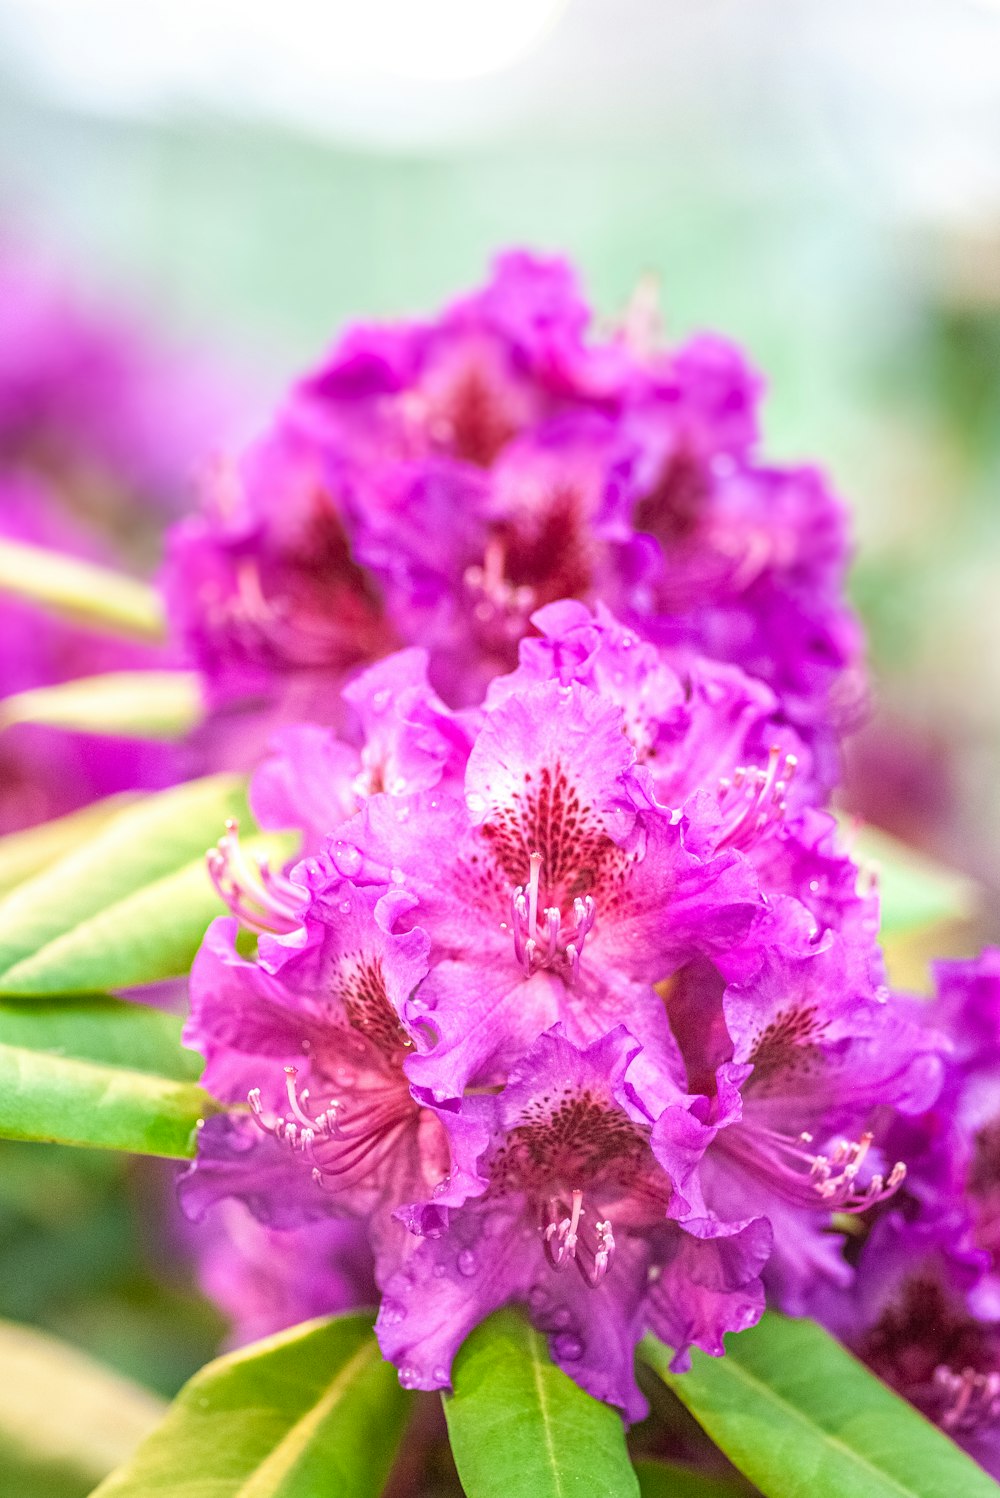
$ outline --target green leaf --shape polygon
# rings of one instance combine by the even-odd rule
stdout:
[[[117,672],[75,679],[58,685],[36,688],[0,700],[0,728],[26,723],[41,724],[70,731],[109,736],[159,740],[179,739],[192,730],[204,713],[199,676],[194,672],[159,670]]]
[[[125,1150],[180,1159],[193,1155],[196,1125],[217,1106],[194,1082],[201,1070],[201,1058],[180,1045],[181,1019],[157,1010],[108,998],[72,1002],[42,1001],[28,1005],[0,1003],[0,1137]]]
[[[867,825],[855,827],[846,816],[842,821],[846,849],[864,871],[876,877],[881,903],[881,935],[892,936],[949,921],[970,919],[975,913],[978,900],[976,885],[965,876],[936,862],[877,828]]]
[[[767,1498],[964,1498],[997,1498],[998,1486],[951,1441],[879,1381],[816,1324],[768,1313],[756,1327],[727,1339],[727,1355],[716,1360],[695,1352],[691,1372],[677,1375],[669,1373],[670,1351],[651,1337],[644,1341],[641,1353],[739,1470],[751,1479]]]
[[[549,1360],[545,1340],[516,1312],[500,1311],[476,1328],[458,1352],[452,1375],[454,1393],[443,1400],[452,1449],[461,1482],[469,1498],[636,1498],[640,1490],[626,1451],[622,1421],[615,1410],[594,1400]]]
[[[373,1498],[381,1492],[403,1432],[409,1402],[391,1366],[382,1361],[368,1315],[359,1314],[308,1323],[218,1359],[199,1372],[182,1391],[160,1427],[141,1446],[133,1459],[98,1488],[92,1498],[244,1498]]]
[[[162,601],[155,588],[129,576],[71,556],[5,538],[0,541],[0,593],[8,593],[103,632],[157,642],[163,640],[165,629]]]
[[[182,1018],[145,1005],[129,1003],[113,998],[100,996],[81,1000],[42,1000],[28,1004],[0,1001],[0,1044],[150,1073],[175,1081],[197,1081],[204,1064],[201,1056],[181,1045]]]
[[[0,896],[85,841],[127,805],[139,799],[136,793],[122,793],[93,803],[79,811],[0,837]]]
[[[226,820],[247,815],[242,781],[224,774],[178,786],[126,807],[98,830],[94,837],[0,899],[0,997],[35,997],[100,992],[110,988],[124,988],[182,975],[188,970],[208,923],[224,910],[205,869],[204,854],[224,831]],[[260,834],[245,840],[245,852],[280,863],[292,853],[292,839]]]
[[[175,1159],[193,1158],[198,1122],[219,1106],[197,1085],[134,1070],[0,1043],[0,1137],[111,1149]]]
[[[694,1468],[674,1463],[647,1460],[636,1462],[635,1471],[638,1479],[641,1498],[745,1498],[752,1490],[742,1480],[699,1471]]]
[[[94,1485],[130,1456],[139,1442],[162,1418],[164,1407],[158,1399],[76,1349],[36,1330],[0,1321],[0,1382],[5,1393],[0,1404],[0,1460],[8,1492],[18,1494],[89,1493]]]

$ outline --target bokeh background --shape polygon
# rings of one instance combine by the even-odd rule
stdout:
[[[247,429],[347,317],[428,309],[479,278],[493,251],[513,242],[572,254],[601,314],[613,317],[643,271],[659,276],[668,336],[713,326],[741,340],[769,378],[768,439],[777,455],[822,459],[853,509],[859,549],[853,592],[870,631],[875,713],[852,747],[845,804],[980,881],[986,935],[1000,868],[1000,0],[372,0],[184,1],[145,7],[123,0],[0,0],[0,228],[57,260],[94,296],[130,307],[153,328],[205,351],[230,373]],[[193,1290],[183,1248],[161,1211],[157,1174],[107,1158],[23,1146],[0,1156],[0,1315],[45,1326],[165,1394],[216,1348],[224,1326]],[[54,1473],[40,1498],[70,1498],[80,1487]]]

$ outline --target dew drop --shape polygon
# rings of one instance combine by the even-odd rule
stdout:
[[[554,1314],[552,1318],[553,1325],[557,1328],[564,1328],[569,1325],[572,1318],[570,1310],[565,1307],[560,1307]]]
[[[446,1176],[436,1183],[433,1189],[433,1195],[437,1197],[442,1195],[447,1191],[451,1184],[450,1177]]]
[[[331,855],[334,863],[339,872],[346,878],[351,878],[358,873],[362,865],[362,856],[360,852],[354,845],[340,841],[336,841],[333,846]]]
[[[408,786],[406,779],[400,776],[395,778],[387,788],[388,792],[392,795],[396,796],[400,796],[406,793]],[[398,814],[401,820],[405,820],[405,816],[408,815],[408,808],[404,808],[402,812]]]
[[[396,810],[396,820],[401,823],[405,822],[409,819],[410,813],[410,807],[407,805],[403,805]],[[393,790],[394,794],[398,792]]]
[[[556,1358],[562,1361],[574,1361],[581,1357],[584,1349],[582,1340],[573,1333],[565,1332],[555,1337],[552,1345]]]
[[[550,1299],[548,1292],[540,1286],[536,1285],[531,1288],[528,1295],[529,1308],[536,1313],[542,1312],[548,1304]]]
[[[484,797],[477,793],[471,793],[466,795],[465,799],[467,808],[472,816],[479,816],[486,808],[486,802]]]
[[[434,1265],[433,1272],[434,1277],[441,1279],[446,1275],[447,1271],[446,1265],[440,1262]]]
[[[466,1277],[470,1277],[475,1274],[477,1267],[475,1255],[470,1250],[466,1249],[460,1252],[457,1258],[457,1266],[460,1273]]]
[[[389,689],[383,688],[373,694],[371,701],[371,708],[374,713],[379,714],[383,713],[388,706],[391,699],[391,693]]]
[[[817,893],[820,887],[819,880],[814,879],[809,882],[809,890],[813,893]]]
[[[339,909],[341,913],[348,914],[351,908],[350,901],[345,900],[339,904]]]
[[[393,866],[390,871],[390,877],[393,884],[402,885],[405,881],[406,876],[403,870],[397,866]]]
[[[398,1380],[401,1386],[406,1389],[411,1389],[416,1387],[419,1381],[420,1376],[418,1370],[411,1365],[405,1365],[399,1369],[398,1376]]]
[[[383,1300],[379,1316],[379,1322],[384,1326],[390,1326],[397,1325],[405,1319],[407,1313],[406,1308],[398,1302],[391,1300]]]
[[[436,1365],[432,1371],[432,1378],[437,1385],[446,1385],[448,1382],[448,1370],[442,1365]]]

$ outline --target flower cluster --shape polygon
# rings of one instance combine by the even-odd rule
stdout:
[[[452,707],[479,702],[492,676],[511,669],[533,612],[563,598],[607,605],[619,618],[684,659],[711,658],[738,664],[776,691],[782,716],[812,744],[825,783],[835,779],[837,737],[859,708],[861,635],[842,598],[847,546],[844,510],[816,469],[768,463],[759,452],[760,379],[731,344],[703,335],[670,352],[656,348],[637,315],[603,342],[588,338],[589,313],[568,265],[513,252],[501,258],[487,287],[449,307],[436,321],[354,327],[321,367],[295,387],[268,434],[239,458],[220,465],[207,491],[205,509],[176,530],[166,584],[178,633],[204,671],[216,704],[265,703],[282,719],[335,717],[345,674],[397,646],[420,645],[430,650],[432,683]]]
[[[205,1085],[235,1109],[208,1120],[181,1196],[192,1214],[234,1195],[271,1229],[297,1229],[344,1215],[365,1222],[382,1298],[377,1333],[407,1386],[446,1387],[456,1347],[489,1310],[515,1300],[549,1336],[553,1356],[590,1391],[637,1419],[645,1408],[632,1373],[635,1344],[648,1326],[674,1348],[681,1368],[692,1345],[721,1354],[723,1334],[754,1322],[769,1287],[782,1305],[799,1309],[819,1274],[843,1282],[837,1215],[864,1212],[899,1188],[905,1168],[873,1147],[872,1122],[880,1107],[916,1114],[932,1103],[941,1077],[937,1040],[886,995],[874,939],[876,912],[817,802],[815,760],[770,689],[733,666],[647,642],[604,610],[565,600],[538,611],[514,672],[494,678],[480,706],[450,710],[429,685],[427,653],[410,648],[366,670],[347,690],[355,734],[310,725],[286,729],[252,787],[260,822],[301,828],[308,853],[285,877],[247,869],[231,836],[214,859],[217,880],[243,922],[260,931],[256,959],[239,955],[235,919],[216,922],[194,967],[188,1041],[206,1056]]]
[[[202,512],[174,529],[165,585],[177,642],[205,678],[210,753],[256,765],[251,804],[262,827],[298,830],[302,856],[281,873],[249,863],[232,828],[209,859],[213,879],[233,914],[212,926],[193,970],[187,1040],[206,1056],[205,1084],[228,1108],[207,1121],[180,1196],[190,1216],[229,1214],[240,1230],[215,1260],[222,1296],[256,1324],[355,1301],[369,1272],[380,1296],[377,1336],[407,1387],[445,1388],[461,1340],[493,1308],[521,1304],[568,1373],[633,1420],[645,1412],[633,1368],[636,1342],[651,1328],[685,1368],[692,1346],[716,1355],[770,1303],[820,1314],[954,1431],[1000,1403],[990,1327],[968,1363],[935,1353],[932,1402],[910,1388],[911,1349],[895,1372],[889,1322],[919,1262],[966,1318],[981,1313],[992,1187],[969,1218],[968,1130],[943,1121],[972,1072],[958,1071],[948,1035],[964,1028],[954,1000],[923,1008],[889,993],[877,941],[878,898],[843,851],[826,803],[864,694],[859,630],[842,596],[848,549],[844,512],[819,471],[767,462],[758,430],[761,382],[734,347],[713,336],[662,349],[641,296],[616,330],[596,338],[574,274],[565,263],[509,253],[486,286],[432,320],[355,328],[290,394],[267,434],[213,471]],[[239,928],[258,933],[251,957]]]

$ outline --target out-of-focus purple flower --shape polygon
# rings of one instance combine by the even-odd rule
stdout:
[[[240,1346],[312,1318],[370,1305],[377,1300],[370,1249],[362,1223],[334,1217],[299,1229],[274,1230],[261,1223],[238,1201],[231,1199],[219,1203],[200,1224],[187,1224],[183,1246],[192,1257],[203,1292],[219,1306],[231,1323],[227,1346]]]
[[[815,469],[768,466],[757,454],[759,380],[735,349],[718,338],[698,338],[676,351],[635,348],[626,329],[599,343],[588,338],[589,311],[565,262],[513,253],[501,257],[488,284],[431,320],[353,328],[316,372],[298,384],[267,438],[210,491],[206,513],[176,536],[167,585],[177,628],[222,698],[295,699],[301,715],[322,719],[334,710],[344,671],[399,643],[420,643],[430,651],[432,682],[451,706],[479,702],[492,676],[512,668],[532,613],[563,598],[606,603],[639,632],[684,654],[737,664],[773,689],[782,718],[798,728],[818,757],[813,771],[825,785],[836,777],[836,736],[858,710],[861,637],[842,596],[848,546],[844,511]]]
[[[187,506],[197,465],[232,431],[247,396],[203,354],[170,347],[162,334],[89,292],[40,246],[8,239],[0,242],[0,470],[12,477],[33,477],[50,485],[58,503],[82,530],[92,530],[147,559],[159,552],[154,527]]]

